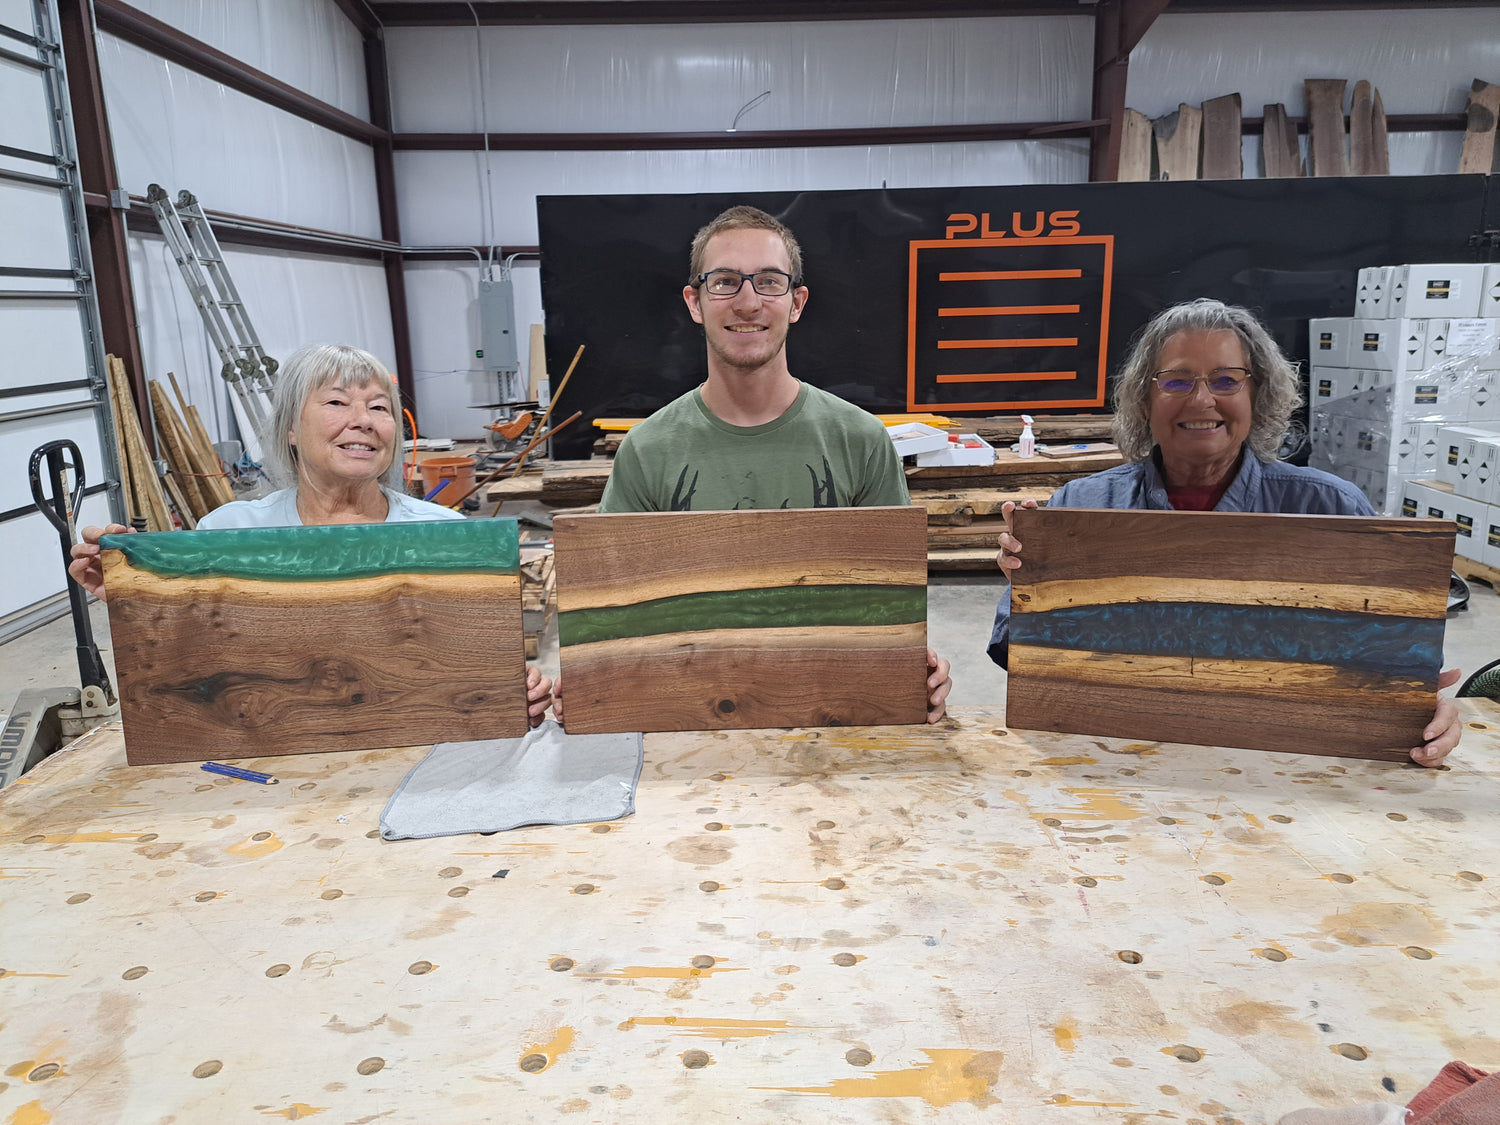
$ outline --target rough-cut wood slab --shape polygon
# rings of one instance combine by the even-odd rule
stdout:
[[[930,573],[962,572],[966,573],[977,572],[995,573],[997,569],[997,548],[929,548],[927,555],[928,569]]]
[[[527,730],[518,546],[514,520],[181,532],[105,537],[104,567],[121,710],[132,764],[213,760],[518,736]]]
[[[1488,174],[1495,170],[1496,128],[1500,112],[1500,84],[1492,84],[1475,78],[1468,100],[1466,128],[1458,172]]]
[[[1234,93],[1202,102],[1202,179],[1243,179],[1242,138],[1242,111],[1240,94]]]
[[[1347,79],[1307,79],[1304,83],[1309,131],[1309,174],[1317,177],[1348,175],[1348,164],[1343,104]]]
[[[1016,511],[1017,537],[1026,544],[1025,563],[1012,579],[1012,633],[1007,706],[1011,723],[1027,728],[1402,761],[1432,717],[1439,671],[1454,528],[1450,522],[1348,517],[1048,509]]]
[[[1146,182],[1152,179],[1153,137],[1150,120],[1138,111],[1127,108],[1121,122],[1121,143],[1118,182]]]
[[[1380,91],[1376,87],[1372,93],[1371,120],[1371,148],[1370,175],[1389,175],[1389,163],[1388,127]]]
[[[1356,82],[1352,96],[1349,120],[1349,142],[1350,174],[1358,176],[1384,174],[1377,170],[1382,162],[1382,155],[1376,152],[1375,110],[1372,86],[1368,81],[1363,79]],[[1388,169],[1388,156],[1385,161]]]
[[[918,507],[575,516],[555,518],[560,653],[568,730],[573,733],[901,723],[925,721],[925,513]]]
[[[1026,499],[1033,499],[1044,506],[1055,490],[1048,488],[1025,488],[1009,490],[988,489],[916,491],[911,493],[912,502],[926,509],[928,526],[965,526],[978,519],[1001,516],[1004,503],[1011,502],[1019,505]]]
[[[1495,845],[1500,836],[1500,704],[1459,699],[1465,738],[1444,772],[1206,747],[1189,756],[1157,744],[1014,730],[999,707],[959,707],[937,727],[647,735],[634,816],[608,824],[530,827],[494,835],[383,842],[376,830],[381,808],[425,747],[267,761],[283,783],[268,788],[175,766],[126,768],[118,726],[102,728],[0,792],[0,965],[5,966],[0,1119],[10,1123],[544,1122],[655,1125],[789,1122],[1093,1125],[1105,1122],[1273,1121],[1302,1106],[1406,1101],[1456,1055],[1495,1062]]]
[[[1033,434],[1039,444],[1073,441],[1091,442],[1110,439],[1113,414],[1081,415],[1034,415]],[[992,444],[1011,444],[1018,440],[1023,424],[1018,416],[996,416],[998,417],[965,418],[959,424],[963,432],[976,433]]]
[[[1278,103],[1264,105],[1262,148],[1266,178],[1286,178],[1301,177],[1303,173],[1301,154],[1296,127],[1288,119],[1284,104]]]
[[[1155,138],[1160,180],[1194,180],[1199,178],[1199,170],[1202,111],[1197,107],[1182,102],[1177,111],[1152,121],[1152,127]]]
[[[601,498],[613,465],[612,460],[585,460],[581,461],[553,461],[546,466],[543,473],[541,497],[544,503],[554,507],[580,506],[598,502]]]

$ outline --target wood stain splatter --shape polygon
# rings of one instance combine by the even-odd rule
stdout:
[[[823,1086],[811,1087],[756,1087],[752,1088],[839,1098],[894,1098],[917,1097],[937,1108],[964,1102],[986,1105],[994,1103],[988,1092],[998,1079],[1003,1052],[955,1049],[922,1049],[931,1062],[905,1070],[878,1072],[869,1076],[838,1079]]]
[[[284,841],[274,833],[256,833],[255,835],[224,849],[228,853],[243,858],[254,859],[263,857],[281,849],[284,845]],[[256,836],[266,837],[258,840]]]
[[[687,1035],[716,1039],[763,1037],[781,1033],[791,1027],[786,1020],[752,1020],[703,1017],[657,1017],[635,1016],[621,1023],[618,1029],[624,1031],[640,1026],[662,1026],[671,1027]]]

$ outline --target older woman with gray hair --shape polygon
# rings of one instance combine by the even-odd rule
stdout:
[[[397,422],[397,396],[391,375],[373,354],[344,345],[312,345],[296,351],[279,369],[272,405],[273,438],[264,453],[275,479],[290,484],[262,498],[226,503],[197,522],[200,530],[463,519],[462,515],[447,508],[410,497],[401,491],[400,427]],[[98,542],[101,535],[129,531],[119,524],[107,528],[87,527],[81,530],[82,542],[72,548],[71,576],[103,601],[105,594]],[[552,682],[528,665],[527,689],[532,725],[538,725],[550,704]]]
[[[1292,413],[1301,402],[1296,371],[1252,312],[1217,300],[1202,298],[1162,310],[1139,334],[1116,384],[1114,435],[1126,464],[1064,484],[1048,501],[1050,507],[1175,510],[1374,516],[1367,498],[1351,484],[1320,470],[1288,464],[1276,459]],[[1419,765],[1438,766],[1457,743],[1461,729],[1453,702],[1440,695],[1435,716],[1424,732],[1428,741],[1410,752]],[[1022,565],[1022,545],[1011,532],[1009,518],[1015,505],[1005,504],[1006,531],[1000,535],[997,562],[1007,576]],[[1000,601],[988,653],[1003,668],[1009,651],[1009,594]],[[1460,672],[1451,669],[1440,678],[1440,688],[1456,683]]]

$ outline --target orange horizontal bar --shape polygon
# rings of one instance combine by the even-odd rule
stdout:
[[[995,307],[953,308],[939,308],[938,313],[939,317],[997,315],[1056,314],[1072,314],[1080,312],[1080,305],[1068,305],[1002,306]]]
[[[962,374],[940,374],[935,376],[936,383],[1017,382],[1038,381],[1072,380],[1078,377],[1077,371],[1056,371],[1051,372],[966,373]]]
[[[988,280],[1071,278],[1082,278],[1082,269],[1054,269],[1052,270],[1022,270],[1000,271],[959,272],[939,273],[939,281],[963,281]]]
[[[1078,346],[1078,338],[1037,338],[1033,339],[967,340],[940,341],[937,345],[939,350],[981,348],[1063,347]]]

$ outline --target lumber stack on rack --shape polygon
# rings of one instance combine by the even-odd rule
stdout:
[[[144,519],[147,531],[164,531],[173,529],[174,524],[142,430],[124,364],[119,357],[108,355],[106,365],[116,432],[116,442],[122,478],[121,483],[128,520]]]
[[[530,661],[538,658],[539,640],[556,608],[554,553],[551,546],[531,547],[522,545],[520,571],[522,583],[522,620],[526,657]]]
[[[159,446],[169,466],[164,482],[186,527],[193,528],[198,520],[233,498],[232,489],[195,408],[186,403],[173,375],[169,375],[184,413],[180,416],[160,380],[150,380],[149,386]]]

